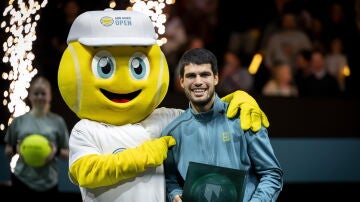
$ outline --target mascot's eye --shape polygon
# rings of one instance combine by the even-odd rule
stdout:
[[[150,71],[150,65],[147,56],[142,53],[134,53],[130,59],[129,62],[129,68],[130,74],[134,80],[143,80],[147,79],[148,76]]]
[[[92,71],[93,73],[96,77],[105,79],[109,78],[113,75],[115,71],[115,67],[116,67],[114,58],[109,51],[101,51],[97,53],[96,54],[93,58],[92,63]]]

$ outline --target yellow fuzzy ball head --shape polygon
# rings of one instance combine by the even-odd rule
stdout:
[[[44,165],[47,157],[50,155],[52,149],[49,143],[48,139],[41,135],[37,134],[33,134],[28,136],[21,142],[20,147],[20,153],[23,158],[25,163],[33,167],[40,167]]]

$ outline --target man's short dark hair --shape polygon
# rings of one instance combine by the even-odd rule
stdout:
[[[178,65],[179,70],[180,68],[180,77],[184,77],[184,67],[192,63],[193,64],[199,65],[204,64],[210,64],[214,75],[218,74],[218,68],[217,59],[215,55],[210,51],[206,49],[202,48],[196,48],[188,50],[184,53],[180,59]]]

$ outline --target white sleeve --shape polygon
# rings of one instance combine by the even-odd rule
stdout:
[[[87,120],[82,119],[74,126],[71,132],[69,140],[69,166],[78,159],[82,157],[83,156],[90,154],[100,154],[100,152],[99,148],[96,143],[94,136],[96,136],[97,135],[93,133],[97,130],[91,130],[96,127],[95,122],[90,122]]]
[[[162,107],[154,110],[154,112],[150,115],[143,121],[141,123],[142,126],[149,132],[152,139],[154,138],[158,138],[165,127],[178,116],[185,111],[181,109],[168,108]]]

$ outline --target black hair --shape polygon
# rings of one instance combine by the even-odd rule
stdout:
[[[210,64],[214,75],[219,73],[218,72],[218,68],[217,59],[215,55],[210,51],[206,49],[202,48],[196,48],[188,50],[184,53],[180,59],[178,65],[179,70],[180,68],[180,77],[184,77],[184,67],[192,63],[197,65],[206,64]]]

